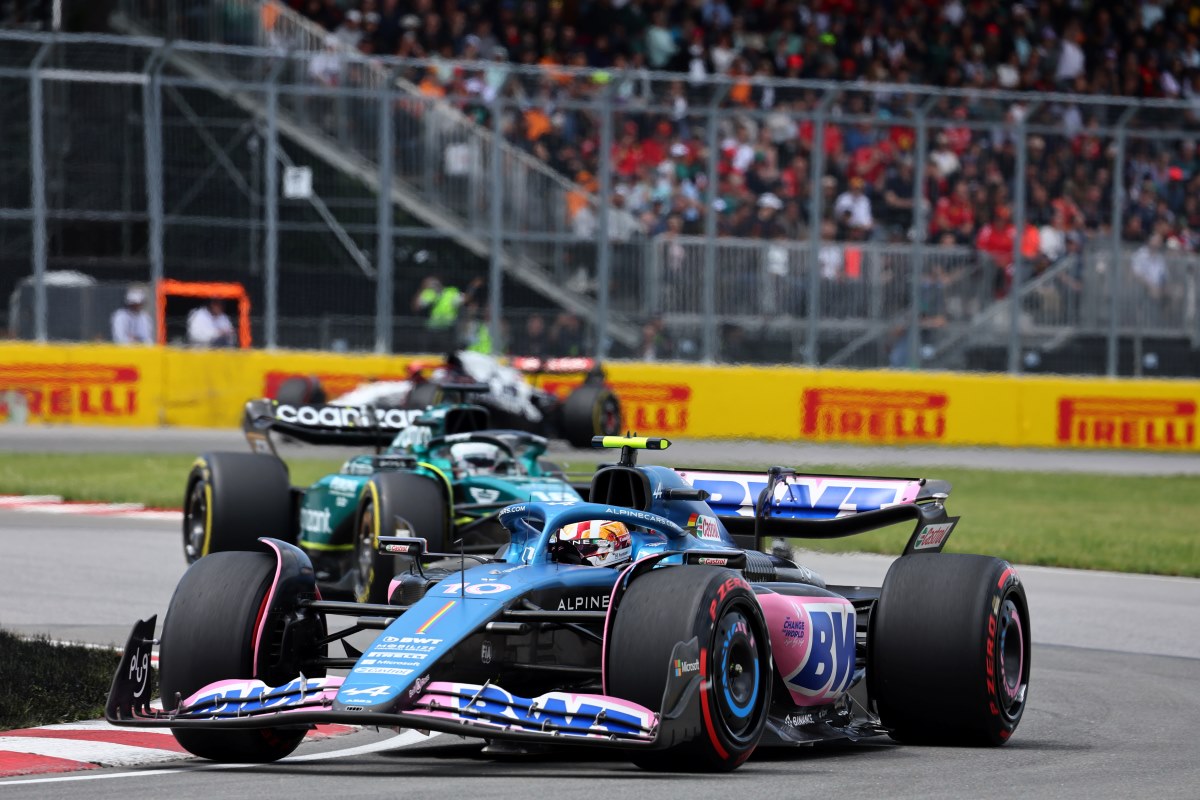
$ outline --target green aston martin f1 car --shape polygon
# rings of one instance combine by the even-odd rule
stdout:
[[[188,477],[184,504],[183,543],[188,563],[215,552],[256,549],[259,536],[272,536],[299,545],[313,562],[320,591],[326,598],[352,598],[360,602],[385,602],[397,557],[378,554],[379,536],[404,536],[426,538],[429,551],[494,554],[509,538],[497,519],[498,511],[514,502],[561,502],[581,499],[558,466],[542,457],[548,445],[546,438],[523,431],[490,428],[488,410],[468,403],[447,404],[416,410],[324,405],[294,405],[258,399],[246,404],[243,427],[253,453],[216,452],[199,456]],[[361,445],[376,452],[349,458],[339,471],[305,487],[291,486],[287,467],[277,453],[271,436],[273,432],[310,444]]]

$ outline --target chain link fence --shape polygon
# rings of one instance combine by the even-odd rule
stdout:
[[[1173,158],[1198,130],[1190,104],[1084,96],[966,93],[909,86],[820,84],[759,80],[684,80],[672,75],[370,59],[348,52],[311,25],[270,4],[189,5],[123,3],[125,31],[182,37],[0,33],[0,280],[10,336],[36,339],[105,340],[108,319],[131,284],[153,288],[165,280],[240,285],[249,297],[254,346],[421,353],[470,345],[502,351],[815,365],[1136,374],[1199,374],[1196,302],[1195,171],[1175,175]],[[186,314],[204,298],[168,298],[149,292],[168,341],[187,341]],[[421,295],[434,280],[461,293],[449,316],[433,321]]]

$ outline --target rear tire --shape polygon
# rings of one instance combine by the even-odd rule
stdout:
[[[422,382],[414,385],[410,390],[405,403],[407,408],[421,410],[431,406],[441,404],[444,399],[444,392],[440,385],[430,382]]]
[[[695,772],[733,771],[753,753],[765,729],[771,697],[773,671],[768,635],[757,599],[742,577],[730,570],[706,567],[672,567],[654,571],[635,580],[620,600],[606,645],[606,688],[608,694],[633,701],[651,710],[661,711],[675,644],[698,638],[700,657],[699,672],[702,731],[695,739],[634,759],[644,769]]]
[[[562,436],[573,446],[579,448],[590,448],[593,435],[620,435],[622,420],[620,403],[615,394],[605,385],[585,384],[571,392],[562,406]]]
[[[326,401],[326,394],[320,380],[314,375],[307,376],[295,376],[285,379],[279,384],[275,398],[279,403],[293,406],[312,405],[323,405]]]
[[[941,553],[902,557],[893,564],[884,580],[881,597],[869,623],[868,690],[883,723],[898,741],[938,744],[1002,745],[1018,726],[1027,702],[1031,648],[1029,615],[1025,592],[1016,572],[1004,561],[987,556]]]
[[[174,592],[164,623],[160,651],[160,688],[164,709],[174,711],[178,703],[206,685],[224,679],[258,679],[271,686],[282,685],[300,674],[303,653],[268,654],[264,647],[255,664],[254,639],[256,624],[272,585],[276,568],[275,558],[263,552],[221,552],[202,559],[188,569]],[[177,728],[171,730],[184,749],[199,757],[222,762],[258,763],[275,761],[290,754],[303,739],[308,726],[284,728],[208,731]],[[266,618],[267,631],[280,628],[285,620]],[[304,673],[309,677],[322,677],[325,670],[307,667]]]
[[[423,475],[400,472],[387,472],[375,474],[362,493],[356,527],[353,594],[357,602],[387,603],[390,581],[399,572],[403,562],[397,556],[383,556],[378,553],[379,535],[394,535],[393,519],[400,515],[412,525],[412,536],[425,539],[430,552],[444,552],[448,538],[448,502],[446,494],[436,483],[436,479]]]
[[[184,501],[183,538],[185,557],[190,565],[208,553],[258,550],[258,537],[269,536],[293,543],[296,539],[292,518],[291,490],[287,468],[278,457],[263,453],[206,453],[198,458],[188,476]]]

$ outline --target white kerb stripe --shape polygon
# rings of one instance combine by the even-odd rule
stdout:
[[[153,777],[182,772],[234,769],[263,766],[258,764],[222,764],[200,761],[183,767],[152,770],[141,770],[133,772],[89,773],[43,778],[0,780],[0,786],[117,779]],[[435,733],[427,735],[411,729],[393,737],[361,746],[285,758],[275,763],[290,763],[306,761],[321,761],[385,751],[418,743],[439,735]]]
[[[96,730],[123,731],[136,730],[140,734],[157,734],[169,737],[173,735],[169,728],[159,728],[145,727],[133,728],[126,726],[116,726],[103,719],[70,723],[57,724],[46,726],[42,729],[55,731]]]
[[[33,737],[7,737],[0,735],[0,751],[34,754],[50,757],[100,764],[104,766],[123,766],[164,761],[173,761],[189,757],[177,751],[72,739],[56,739]]]

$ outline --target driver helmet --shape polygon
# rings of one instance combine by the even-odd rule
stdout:
[[[574,545],[585,563],[595,566],[615,566],[631,560],[632,550],[632,538],[627,526],[619,521],[592,520],[565,525],[560,529],[558,537],[560,543],[569,542]]]
[[[492,474],[506,470],[510,465],[511,460],[501,448],[493,444],[481,442],[465,442],[452,445],[449,452],[455,475],[459,477]]]

